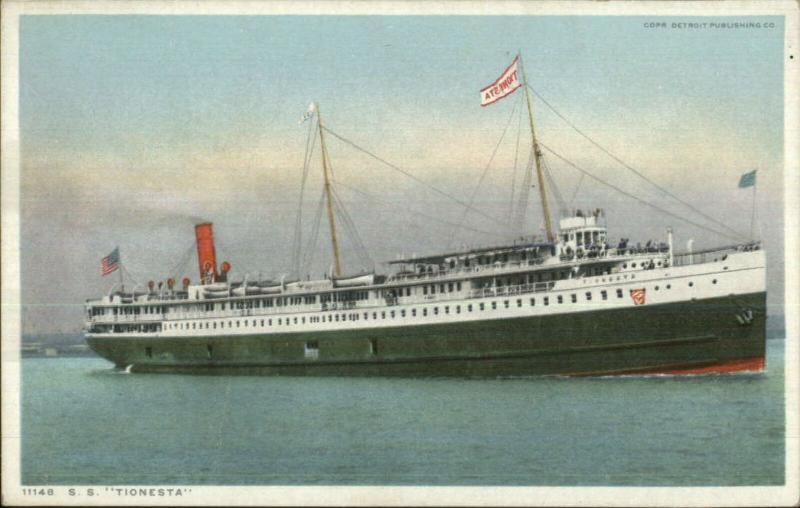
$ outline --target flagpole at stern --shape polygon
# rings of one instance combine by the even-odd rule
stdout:
[[[530,94],[522,57],[521,50],[518,54],[523,80],[523,85],[525,92],[529,117],[529,124],[531,132],[535,163],[540,196],[545,223],[547,239],[548,243],[553,243],[554,238],[552,228],[551,220],[541,164],[540,158],[542,154],[539,148],[535,132]]]
[[[123,267],[121,259],[121,255],[119,255],[119,261],[118,259],[119,267],[117,270],[119,273],[120,292],[124,294],[124,288],[123,271],[122,267]],[[116,249],[118,253],[119,251],[118,247],[117,246]]]
[[[755,241],[756,239],[754,235],[754,231],[756,211],[756,200],[757,178],[753,183],[752,203],[751,210],[751,214],[750,235],[751,239]]]

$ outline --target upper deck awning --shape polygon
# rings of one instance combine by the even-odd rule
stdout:
[[[388,264],[439,264],[444,263],[448,258],[471,257],[475,257],[490,254],[492,255],[513,253],[542,247],[549,248],[554,244],[544,242],[542,243],[535,242],[533,243],[524,243],[473,249],[465,251],[458,251],[427,256],[412,257],[389,261]]]

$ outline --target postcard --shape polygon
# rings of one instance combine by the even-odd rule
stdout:
[[[790,506],[798,504],[798,225],[798,5],[793,2],[105,2],[3,2],[2,8],[2,498],[8,505],[623,506]]]

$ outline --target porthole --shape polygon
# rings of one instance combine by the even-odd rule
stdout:
[[[693,287],[693,282],[689,282],[688,285],[689,287]]]
[[[713,279],[712,282],[712,284],[717,284],[717,279]]]
[[[654,289],[657,291],[659,290],[659,286],[657,284]]]
[[[671,284],[667,284],[666,289],[671,289]]]

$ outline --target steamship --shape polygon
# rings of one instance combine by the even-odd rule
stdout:
[[[493,246],[392,260],[386,273],[367,272],[348,276],[341,273],[324,134],[329,133],[316,110],[334,267],[329,275],[316,280],[232,280],[229,262],[218,263],[211,222],[195,225],[198,281],[184,278],[179,288],[171,278],[165,285],[150,283],[145,291],[114,291],[86,304],[86,341],[96,353],[130,372],[225,373],[268,375],[490,377],[553,375],[685,374],[755,371],[764,369],[766,304],[765,254],[759,242],[749,240],[710,249],[674,253],[672,231],[668,227],[660,240],[634,244],[626,239],[610,241],[605,213],[601,210],[561,212],[555,232],[552,227],[526,80],[524,88],[530,117],[532,154],[547,235]]]

